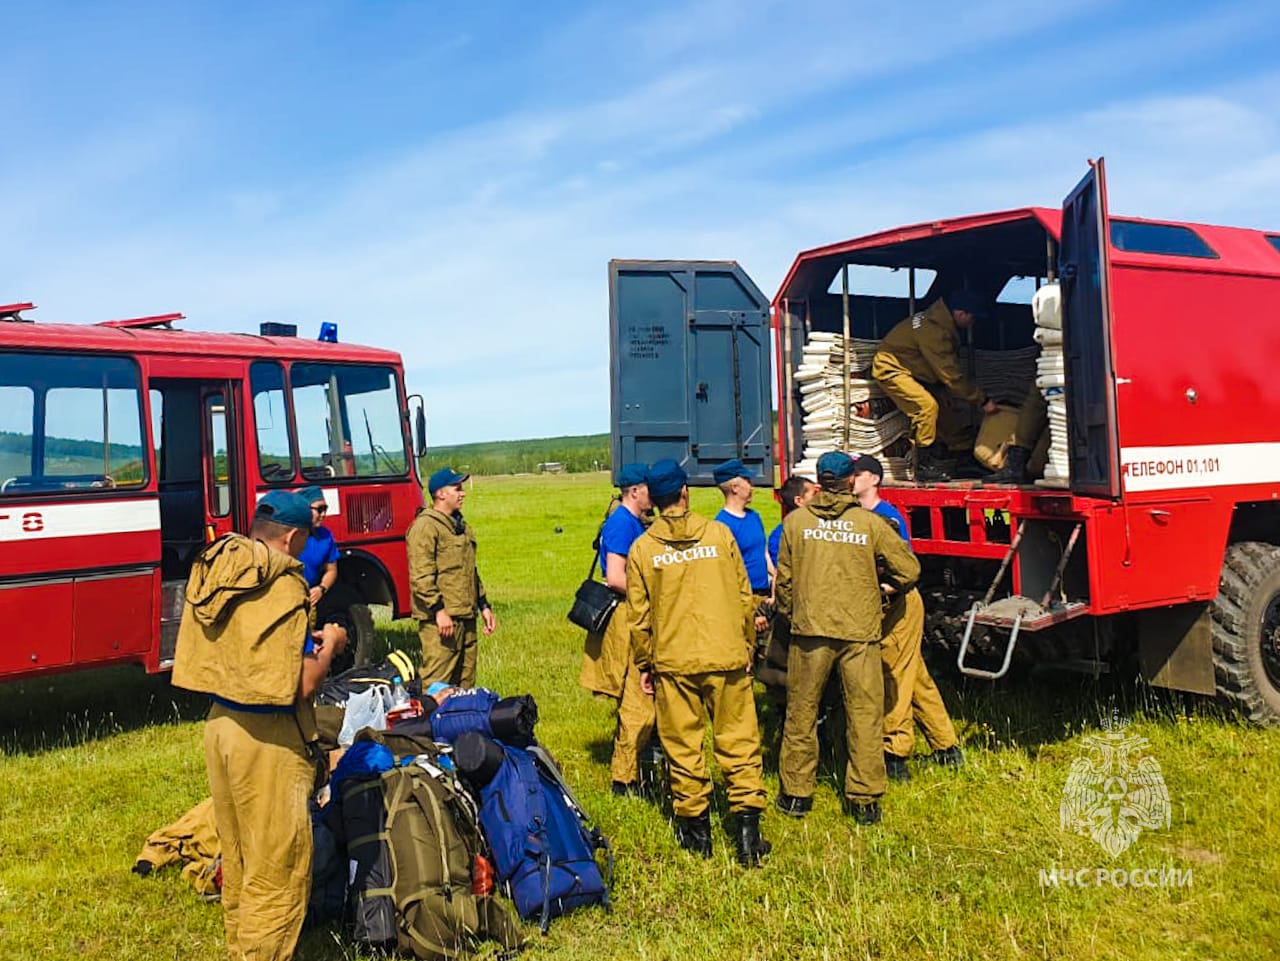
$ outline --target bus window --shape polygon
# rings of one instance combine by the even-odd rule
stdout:
[[[404,476],[409,470],[403,436],[403,422],[394,372],[389,367],[296,363],[291,366],[290,377],[302,475],[310,479],[341,477]]]
[[[43,490],[67,491],[140,486],[146,482],[148,457],[143,441],[141,395],[137,367],[127,359],[14,353],[0,356],[0,403],[4,412],[0,427],[0,465],[4,465],[0,493],[10,495]]]
[[[33,443],[34,392],[30,386],[6,384],[0,387],[0,483],[7,485],[18,477],[28,476],[33,472],[31,467]]]
[[[259,470],[263,479],[272,483],[290,483],[295,473],[291,451],[286,409],[283,371],[278,363],[258,362],[251,365],[250,377],[256,430]]]

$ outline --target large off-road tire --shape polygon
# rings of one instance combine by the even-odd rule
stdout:
[[[1216,686],[1219,697],[1237,709],[1252,722],[1267,725],[1280,725],[1280,548],[1261,542],[1242,542],[1230,546],[1226,553],[1221,574],[1218,597],[1212,605],[1212,635]]]
[[[353,666],[362,666],[371,663],[374,652],[376,636],[372,611],[367,604],[360,603],[350,606],[348,613],[352,626],[354,636],[349,639],[349,647],[354,653]]]

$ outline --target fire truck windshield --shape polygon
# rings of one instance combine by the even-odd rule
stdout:
[[[403,476],[409,471],[397,384],[392,368],[360,365],[293,363],[289,373],[301,474],[307,478]]]
[[[51,355],[31,352],[0,354],[0,497],[22,496],[35,492],[69,491],[142,486],[147,480],[139,370],[133,360],[83,355]]]

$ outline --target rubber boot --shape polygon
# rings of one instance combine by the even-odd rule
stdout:
[[[1007,448],[1005,463],[1001,470],[983,477],[984,483],[999,484],[1024,484],[1028,482],[1027,473],[1027,467],[1031,451],[1024,447],[1014,445]]]
[[[941,464],[946,460],[948,452],[944,445],[939,441],[927,447],[917,449],[917,460],[914,472],[914,480],[918,483],[939,483],[951,481],[951,476]]]
[[[675,817],[675,834],[680,847],[704,858],[710,858],[712,854],[712,843],[709,811],[693,817]]]
[[[756,809],[739,812],[737,823],[737,855],[739,863],[744,867],[751,868],[760,866],[761,858],[771,852],[771,844],[760,835],[761,812]]]

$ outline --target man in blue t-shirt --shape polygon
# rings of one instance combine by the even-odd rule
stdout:
[[[587,634],[579,684],[593,693],[611,697],[619,703],[611,764],[612,789],[615,795],[628,796],[640,794],[640,756],[651,740],[655,729],[655,708],[653,700],[641,691],[639,673],[632,663],[626,593],[626,559],[632,544],[645,530],[644,520],[652,509],[645,478],[648,466],[644,464],[626,464],[618,472],[619,503],[606,518],[600,530],[597,561],[602,579],[611,590],[623,596],[603,634]]]
[[[753,592],[758,595],[767,597],[771,590],[774,566],[767,553],[764,526],[759,514],[749,508],[754,491],[751,481],[753,474],[740,459],[733,459],[715,466],[713,476],[723,495],[725,503],[715,519],[729,528],[737,542]]]
[[[911,776],[906,762],[914,750],[913,718],[920,726],[932,750],[932,760],[944,766],[957,766],[964,762],[953,725],[941,696],[923,661],[924,606],[918,590],[913,588],[903,596],[890,595],[882,629],[881,652],[885,678],[884,752],[887,776],[894,781],[909,781]],[[911,541],[906,521],[898,510],[878,496],[884,468],[876,458],[863,454],[855,460],[853,491],[861,506],[883,516],[910,546]]]
[[[312,531],[299,558],[304,567],[304,575],[310,590],[310,602],[313,607],[319,604],[322,597],[331,590],[337,579],[337,565],[339,554],[334,536],[323,524],[328,512],[328,504],[320,486],[311,486],[299,490],[298,494],[307,500],[311,507]]]

